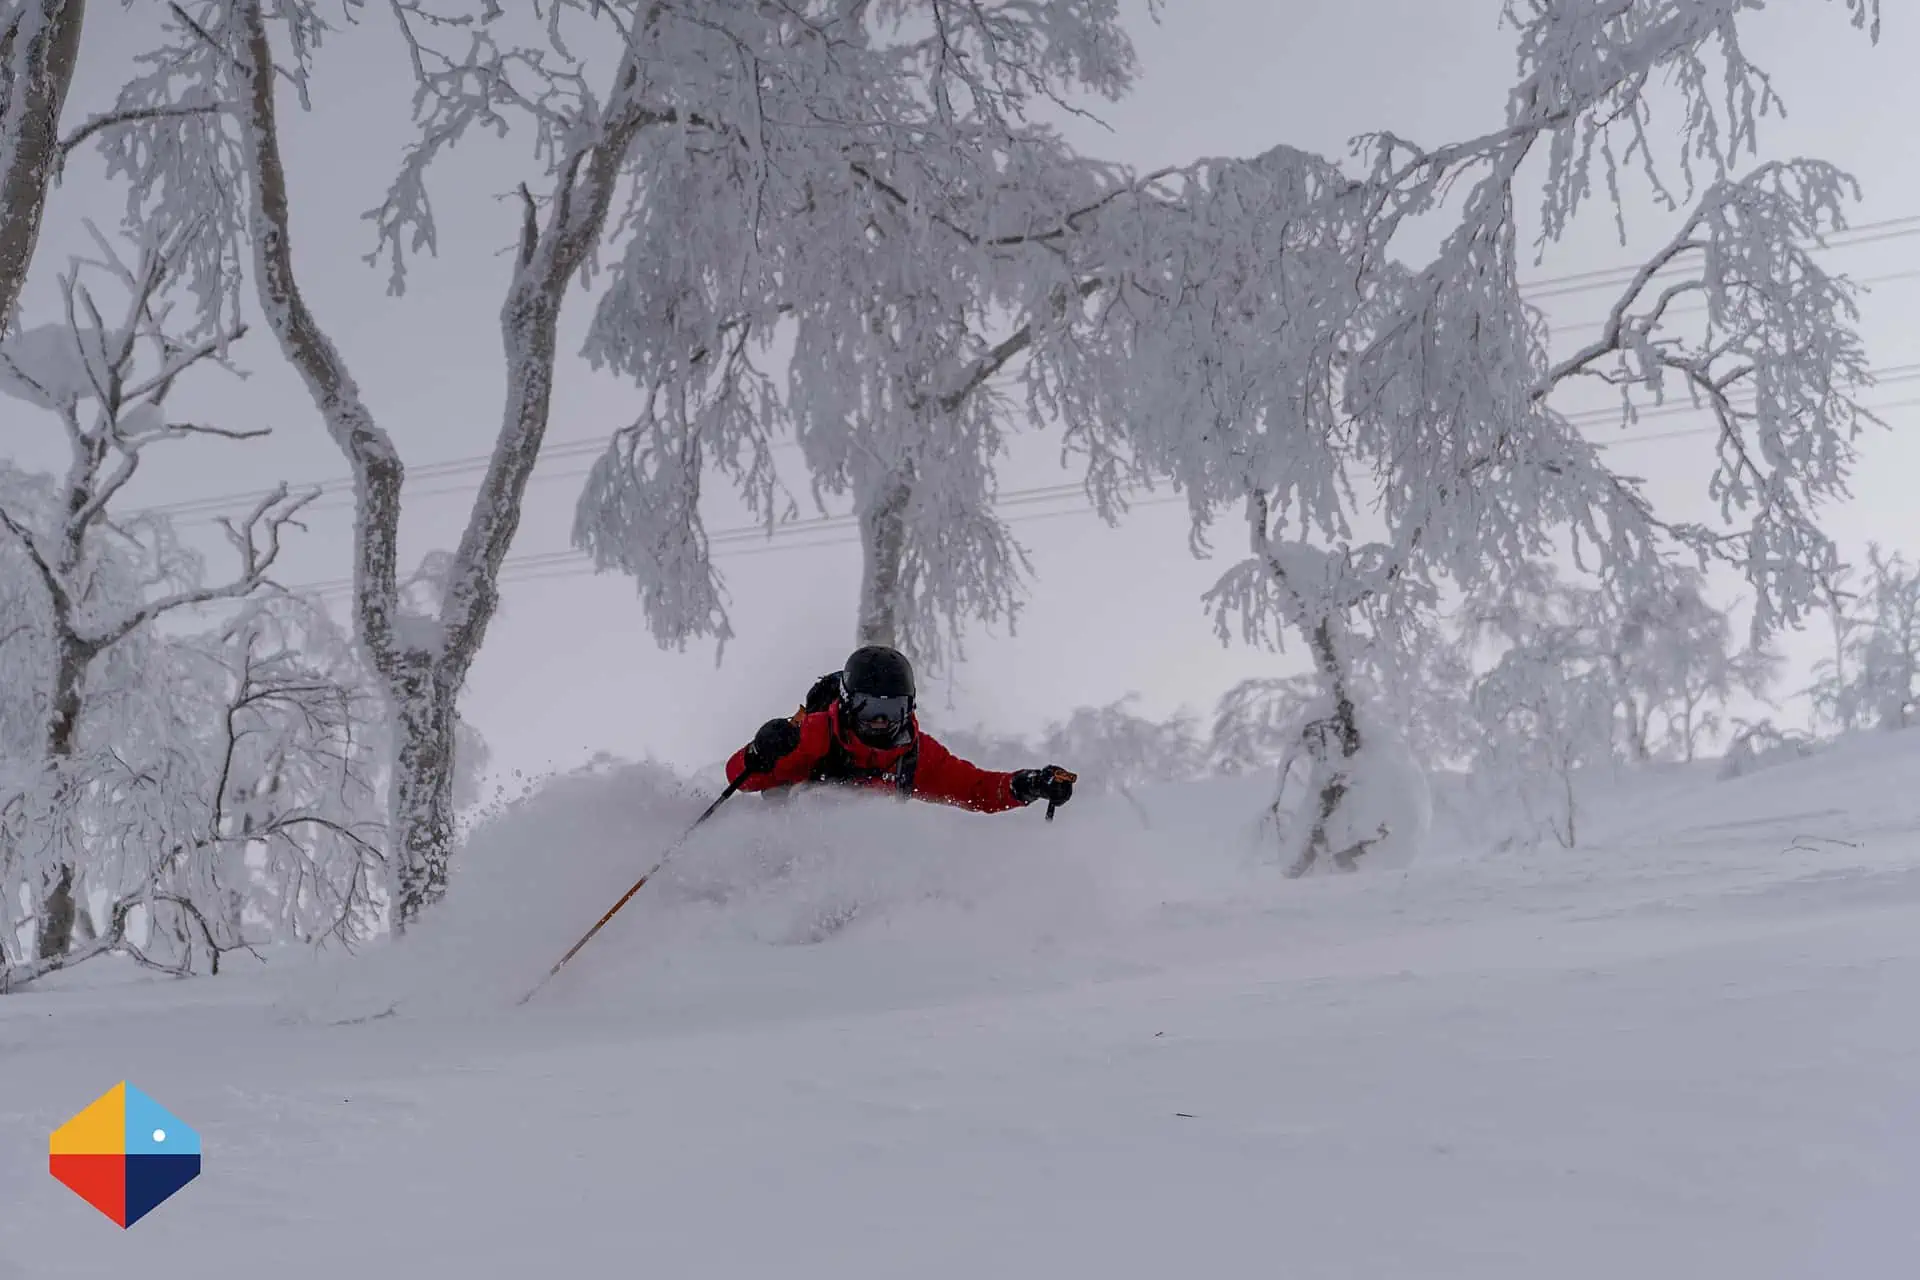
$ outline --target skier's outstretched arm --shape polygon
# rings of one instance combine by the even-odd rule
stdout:
[[[920,752],[915,779],[915,792],[923,798],[986,813],[999,813],[1021,808],[1043,797],[1062,804],[1071,794],[1071,783],[1054,781],[1050,770],[995,771],[983,769],[957,756],[924,732],[920,739]]]

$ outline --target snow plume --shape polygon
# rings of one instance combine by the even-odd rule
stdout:
[[[1077,958],[1083,965],[1114,927],[1179,897],[1214,896],[1243,873],[1228,841],[1204,852],[1155,846],[1130,809],[1076,801],[1047,824],[1038,809],[992,816],[871,796],[821,791],[782,799],[738,794],[695,834],[528,1008],[617,1004],[683,1012],[768,1001],[772,1012],[804,989],[810,1003],[961,991],[1049,975]],[[510,1007],[674,842],[710,802],[712,795],[654,765],[594,765],[550,780],[475,825],[445,903],[403,942],[345,966],[328,961],[290,993],[284,1010],[293,1018],[338,1021],[385,1013],[458,1015]]]

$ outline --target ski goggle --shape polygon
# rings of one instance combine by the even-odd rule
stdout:
[[[847,699],[847,709],[855,726],[868,732],[895,731],[906,725],[912,709],[912,699],[908,696],[887,696],[867,694],[854,694]]]

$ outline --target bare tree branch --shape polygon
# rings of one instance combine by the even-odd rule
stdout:
[[[60,607],[64,607],[67,597],[65,585],[46,559],[32,530],[18,521],[4,507],[0,505],[0,526],[4,526],[15,538],[50,595]]]
[[[216,114],[225,108],[214,105],[170,105],[103,112],[93,117],[61,141],[60,146],[61,163],[89,139],[99,133],[132,124],[159,120],[198,117]]]
[[[103,646],[116,643],[135,630],[176,609],[246,596],[263,585],[280,552],[280,530],[317,494],[309,493],[289,501],[285,483],[259,501],[238,527],[225,518],[221,521],[242,562],[239,575],[225,584],[176,592],[148,602],[97,637],[95,643]]]

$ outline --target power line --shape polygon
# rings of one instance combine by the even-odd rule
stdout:
[[[1566,421],[1576,426],[1604,425],[1624,418],[1624,413],[1617,405],[1568,413]],[[1011,490],[1002,496],[1005,503],[1017,504],[1034,496],[1055,494],[1070,495],[1083,489],[1078,483]],[[1920,378],[1920,362],[1888,367],[1874,378],[1876,387],[1900,384]],[[1705,406],[1684,403],[1652,406],[1638,411],[1637,419],[1657,418],[1705,411]],[[818,517],[774,526],[776,536],[791,530],[796,533],[808,531],[826,521],[837,527],[839,522],[850,522],[852,517]],[[766,526],[757,524],[717,532],[712,536],[717,539],[739,536],[756,537],[766,531]],[[552,481],[585,477],[587,469],[535,475],[534,479]],[[465,487],[420,492],[411,496],[418,498],[465,492]]]
[[[504,566],[498,582],[502,585],[569,579],[597,575],[601,570],[582,561],[579,552],[542,553]],[[779,534],[767,536],[766,545],[750,546],[748,540],[732,539],[712,554],[717,559],[733,559],[766,554],[860,545],[859,537],[827,536],[784,542]],[[1695,427],[1628,437],[1599,445],[1605,448],[1657,443],[1681,438],[1717,434],[1718,427]],[[1091,504],[1077,503],[1059,510],[1031,512],[1005,518],[1008,525],[1036,523],[1045,520],[1096,515],[1096,509]],[[1188,502],[1184,494],[1136,499],[1128,503],[1128,511]],[[318,587],[302,588],[322,597],[350,594],[352,580],[341,580]],[[1920,406],[1920,396],[1876,406],[1875,412]],[[835,517],[835,522],[845,520],[844,527],[851,527],[853,521]]]
[[[1910,268],[1857,279],[1852,283],[1865,288],[1871,288],[1878,285],[1920,279],[1920,268]],[[1555,331],[1560,334],[1578,333],[1603,327],[1608,321],[1609,316],[1601,315],[1566,324]],[[1701,314],[1709,309],[1705,304],[1691,304],[1683,306],[1670,307],[1665,314],[1668,318]]]
[[[715,531],[708,536],[708,550],[717,560],[777,552],[859,545],[860,538],[837,536],[857,528],[857,517],[838,514],[775,525],[771,531],[763,524],[734,526]],[[582,577],[600,572],[577,550],[510,555],[501,567],[500,584]],[[1063,484],[1008,491],[991,505],[996,509],[1046,506],[1084,497],[1084,485]],[[1638,446],[1719,433],[1717,425],[1630,435],[1596,444],[1602,449]],[[1097,514],[1093,504],[1077,499],[1061,509],[1025,511],[1004,518],[1008,525],[1033,523],[1042,520]],[[353,584],[352,578],[338,578],[288,587],[324,597],[350,594]],[[1705,406],[1677,404],[1657,407],[1641,412],[1642,419],[1708,412]],[[1127,503],[1128,510],[1188,502],[1183,494],[1133,499]],[[1873,413],[1920,407],[1920,397],[1911,397],[1868,407]],[[1889,383],[1920,380],[1920,363],[1900,367],[1901,372],[1880,380]],[[1592,421],[1617,419],[1617,409],[1580,415]]]
[[[849,547],[861,545],[859,538],[833,537],[816,539],[784,545],[732,547],[721,553],[720,558],[738,559],[753,556],[830,547]],[[1043,521],[1096,515],[1096,509],[1089,504],[1078,504],[1057,510],[1026,513],[1006,518],[1008,524],[1031,524]],[[581,577],[597,572],[591,565],[570,564],[517,575],[504,581],[515,583]],[[1129,503],[1129,510],[1187,503],[1185,495],[1173,495],[1137,499]]]
[[[736,545],[852,530],[858,523],[854,515],[829,515],[770,525],[761,522],[718,529],[707,536],[710,550],[723,551]],[[1004,492],[991,505],[996,510],[1076,498],[1084,493],[1084,484],[1037,485]],[[562,552],[529,553],[507,557],[502,570],[536,569],[578,565],[582,554],[571,550]],[[1602,448],[1620,447],[1718,432],[1718,427],[1711,426],[1625,437],[1596,443]],[[1622,420],[1623,410],[1617,405],[1567,414],[1568,423],[1577,427],[1601,425]],[[1671,417],[1706,412],[1708,407],[1688,402],[1654,406],[1638,411],[1636,420]],[[1895,385],[1920,380],[1920,361],[1889,367],[1875,378],[1875,386]],[[352,588],[351,577],[298,585],[297,589],[326,593]],[[1909,407],[1920,400],[1904,400],[1868,408],[1872,411]],[[836,545],[840,541],[813,540],[802,545]],[[1158,505],[1158,500],[1142,500],[1131,505]],[[1074,510],[1092,510],[1091,506],[1076,506]]]
[[[1595,447],[1603,449],[1659,442],[1688,437],[1720,434],[1718,425],[1676,429],[1642,435],[1624,437],[1618,440],[1597,442]],[[1920,407],[1920,397],[1911,397],[1878,405],[1867,407],[1869,412],[1881,413],[1899,409]]]
[[[1532,300],[1565,296],[1629,283],[1639,274],[1642,264],[1586,271],[1522,282],[1519,287],[1522,296]],[[1884,243],[1920,234],[1920,215],[1898,217],[1862,224],[1828,236],[1824,245],[1814,246],[1815,250],[1835,250]]]
[[[272,490],[183,503],[164,508],[148,508],[144,511],[179,515],[185,508],[203,507],[210,512],[244,501],[256,502]],[[352,506],[351,480],[340,482],[347,491],[325,494],[302,509],[309,513],[348,509]],[[605,447],[605,442],[596,440],[542,450],[541,461],[597,452]],[[1567,419],[1576,425],[1602,425],[1622,416],[1618,407],[1574,412]],[[1874,375],[1876,385],[1887,385],[1912,380],[1920,364],[1911,363],[1886,367]],[[465,483],[420,490],[407,490],[402,497],[412,501],[445,496],[466,496],[472,491]],[[591,473],[591,468],[537,471],[529,479],[529,485],[584,478]],[[1656,406],[1639,412],[1641,418],[1696,411],[1697,405]],[[452,461],[434,469],[421,468],[427,478],[454,474]],[[1905,277],[1920,278],[1920,270],[1901,274]],[[1016,489],[1008,496],[1028,492]]]
[[[726,527],[708,534],[708,551],[721,559],[731,554],[757,554],[764,551],[857,544],[858,538],[820,537],[853,530],[859,521],[852,515],[828,515],[769,525],[763,522]],[[595,571],[576,550],[508,555],[502,566],[501,582],[531,581],[550,576],[581,576]],[[1086,490],[1082,483],[1032,486],[1002,492],[990,505],[996,510],[1015,509],[1081,498]],[[1717,425],[1620,437],[1595,443],[1601,449],[1633,446],[1717,433]],[[1567,414],[1567,422],[1575,427],[1598,426],[1623,420],[1623,409],[1616,405]],[[1708,413],[1708,406],[1684,402],[1639,409],[1635,421]],[[1875,377],[1875,386],[1890,386],[1920,380],[1920,361],[1889,366]],[[298,584],[287,589],[327,596],[352,591],[353,578],[336,578]],[[1065,511],[1030,513],[1006,518],[1009,524],[1062,515],[1092,514],[1092,504],[1079,501]],[[1920,397],[1867,407],[1873,412],[1919,406]],[[1129,504],[1130,509],[1187,500],[1177,495],[1166,499],[1140,499]]]
[[[1541,278],[1520,284],[1521,295],[1531,301],[1573,296],[1626,284],[1637,276],[1640,266],[1625,266]],[[210,515],[251,507],[274,491],[269,487],[159,504],[135,510],[131,515],[172,517]],[[1875,244],[1920,235],[1920,214],[1865,223],[1830,236],[1824,248],[1834,250]],[[428,462],[406,470],[407,481],[450,478],[483,472],[492,462],[492,452]],[[607,448],[607,435],[544,443],[538,459],[539,463],[598,455]],[[314,489],[319,497],[353,492],[351,475],[340,475],[298,486],[301,490]],[[1868,285],[1920,277],[1920,269],[1886,273],[1857,282]],[[465,492],[464,486],[405,494],[402,498],[442,496]],[[775,448],[794,448],[793,442],[780,442]],[[308,509],[331,509],[314,503]]]
[[[1577,427],[1596,426],[1624,420],[1624,409],[1617,405],[1565,414],[1566,422]],[[1655,405],[1637,410],[1633,420],[1640,421],[1708,411],[1708,406],[1687,402]],[[1887,367],[1885,373],[1875,375],[1874,388],[1898,385],[1920,380],[1920,362]],[[1752,397],[1744,397],[1734,402],[1737,407],[1747,407]]]
[[[707,535],[708,549],[721,551],[740,545],[820,534],[830,534],[859,527],[857,515],[829,515],[779,523],[770,528],[764,523],[732,526],[713,531]],[[999,495],[990,505],[995,510],[1040,505],[1083,495],[1083,484],[1057,484],[1012,490]],[[582,552],[571,550],[510,555],[503,562],[503,570],[578,565],[585,558]],[[352,588],[352,578],[335,578],[288,588],[326,594]]]
[[[138,509],[132,515],[172,517],[211,514],[250,507],[273,492],[274,486],[166,503]],[[437,479],[483,472],[491,463],[493,454],[488,454],[446,459],[410,468],[406,471],[406,480]],[[538,461],[597,455],[606,449],[609,437],[600,436],[587,439],[561,441],[543,445]],[[289,487],[303,490],[312,489],[321,497],[354,491],[354,477],[346,475]],[[439,490],[443,493],[459,490]]]
[[[601,572],[576,552],[538,554],[516,561],[510,557],[498,580],[502,585],[590,576]],[[768,545],[754,546],[747,540],[730,540],[711,553],[715,559],[733,559],[763,554],[860,545],[859,537],[827,536],[787,542],[776,536],[765,539]],[[1027,512],[1004,518],[1008,525],[1035,523],[1044,520],[1095,515],[1097,509],[1089,503],[1078,503],[1058,510]],[[336,580],[318,585],[297,585],[287,588],[323,597],[347,596],[352,591],[352,580]],[[1183,494],[1135,499],[1128,504],[1129,510],[1188,502]],[[851,519],[843,527],[853,527]]]

